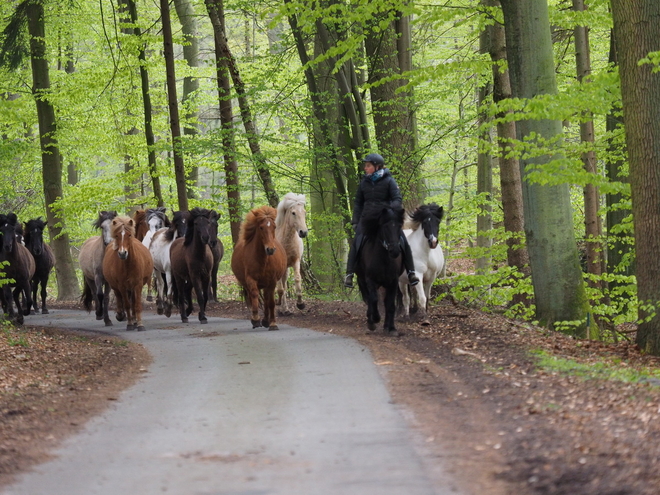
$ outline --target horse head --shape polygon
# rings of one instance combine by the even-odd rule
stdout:
[[[416,209],[411,217],[417,228],[422,227],[426,239],[430,248],[434,249],[438,246],[439,228],[443,215],[443,207],[431,202],[430,204],[421,206]]]
[[[6,253],[11,253],[16,241],[16,214],[10,213],[7,215],[0,215],[0,234],[2,237],[2,251]]]
[[[305,238],[308,233],[308,228],[306,224],[306,213],[305,206],[306,200],[304,195],[290,192],[285,195],[278,205],[277,209],[276,226],[278,229],[286,225],[295,230],[300,238]]]
[[[391,258],[395,258],[401,254],[400,240],[404,211],[403,209],[383,208],[378,221],[379,226],[378,237],[381,243],[388,253]]]
[[[119,216],[111,220],[111,233],[113,241],[112,248],[116,250],[120,259],[124,260],[128,259],[131,240],[135,235],[135,222],[132,218],[125,216]]]
[[[146,210],[146,222],[148,226],[149,231],[154,232],[161,228],[169,226],[169,221],[166,215],[166,207],[158,207]]]
[[[190,219],[190,213],[186,209],[181,211],[177,211],[173,213],[173,218],[169,228],[172,233],[172,239],[177,238],[185,236]]]
[[[213,249],[218,242],[218,221],[220,217],[219,213],[214,210],[210,210],[210,216],[209,214],[210,224],[210,233],[211,237],[210,241],[210,245]]]
[[[93,227],[102,229],[102,234],[104,245],[106,245],[112,242],[111,227],[112,221],[117,215],[117,211],[100,211],[97,220],[93,223]]]
[[[36,256],[40,256],[43,251],[43,234],[47,223],[43,221],[41,217],[34,219],[32,219],[25,223],[25,230],[24,241],[27,248]]]
[[[185,234],[184,246],[191,244],[196,236],[202,244],[210,245],[212,236],[211,229],[211,211],[203,208],[197,207],[190,211],[190,223]]]

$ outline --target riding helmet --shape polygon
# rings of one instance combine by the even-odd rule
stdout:
[[[362,159],[363,163],[367,162],[371,162],[372,163],[377,167],[381,167],[385,165],[385,163],[384,158],[379,154],[375,153],[371,153],[367,155]]]

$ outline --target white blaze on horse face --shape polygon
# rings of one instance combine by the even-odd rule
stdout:
[[[103,240],[104,238],[104,244],[108,245],[111,241],[112,243],[111,225],[112,221],[111,219],[106,219],[108,220],[103,221],[101,225]]]
[[[119,257],[124,260],[127,259],[128,255],[128,251],[125,246],[126,241],[125,236],[126,238],[126,232],[123,228],[121,234],[121,243],[118,250]]]

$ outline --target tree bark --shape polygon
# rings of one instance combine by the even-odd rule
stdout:
[[[173,152],[174,169],[178,202],[178,206],[180,210],[188,210],[188,204],[186,174],[182,151],[181,132],[180,125],[174,61],[173,46],[170,13],[168,0],[160,0],[160,6],[162,21],[163,33],[164,55],[166,67],[166,75],[169,113]]]
[[[546,155],[532,158],[523,157],[520,161],[525,215],[525,230],[531,266],[536,306],[536,315],[542,325],[554,327],[556,323],[564,321],[581,322],[569,331],[577,336],[588,337],[591,322],[588,316],[589,309],[573,230],[572,211],[568,184],[550,186],[531,183],[526,179],[528,170],[552,160],[554,156]],[[505,24],[507,53],[513,97],[530,98],[542,94],[557,93],[547,0],[529,0],[525,2],[514,0],[502,0]],[[561,122],[557,120],[521,120],[517,121],[517,133],[519,141],[534,135],[542,139],[555,140],[562,134]]]
[[[499,164],[504,227],[507,234],[507,262],[509,267],[517,267],[518,271],[528,276],[530,275],[528,251],[524,245],[524,217],[519,159],[509,151],[516,138],[516,126],[514,121],[506,121],[504,111],[497,114],[498,121],[497,125],[498,145],[500,151]],[[511,98],[511,88],[508,69],[503,71],[500,64],[506,60],[505,31],[503,24],[495,23],[492,30],[491,50],[490,54],[493,62],[493,98],[495,103],[501,102],[507,98]],[[491,0],[488,5],[499,5],[499,1]],[[514,303],[523,302],[524,298],[515,298]]]
[[[226,59],[222,50],[222,39],[224,35],[224,12],[222,4],[218,6],[206,2],[207,10],[213,27],[214,37],[214,44],[216,55],[216,68],[219,103],[222,131],[222,138],[227,199],[232,241],[235,246],[239,239],[240,227],[242,220],[240,190],[240,184],[238,172],[238,163],[236,159],[235,139],[229,70],[227,66]]]
[[[367,23],[365,45],[368,61],[370,84],[378,83],[370,88],[374,122],[379,150],[384,156],[403,193],[406,208],[411,209],[417,206],[423,201],[424,195],[421,179],[420,161],[415,158],[416,138],[415,117],[412,96],[404,91],[399,91],[407,82],[401,77],[400,59],[405,60],[405,54],[409,52],[409,47],[404,47],[406,38],[396,31],[397,21],[391,21],[385,29],[380,29],[379,25],[390,12],[377,15]],[[399,22],[399,27],[405,27],[409,24]],[[400,21],[402,13],[398,12],[396,18]],[[399,53],[403,47],[405,53]]]
[[[196,68],[199,66],[199,49],[198,36],[199,36],[194,9],[190,0],[173,0],[178,17],[181,24],[185,42],[183,46],[183,55],[189,67]],[[192,137],[199,134],[198,124],[194,123],[197,120],[198,112],[196,108],[191,107],[190,101],[192,96],[199,88],[199,82],[197,78],[193,76],[184,76],[183,83],[182,105],[185,111],[183,131],[184,135]],[[187,176],[187,183],[193,186],[198,186],[199,171],[197,165],[192,165],[189,169]],[[195,197],[195,191],[193,187],[188,187],[188,194],[189,199]]]
[[[152,107],[150,95],[149,76],[146,64],[146,59],[145,46],[143,42],[140,46],[138,54],[139,68],[143,103],[144,123],[144,129],[148,155],[148,168],[154,196],[158,206],[164,206],[164,201],[162,195],[160,181],[160,176],[157,168],[155,148],[155,140],[152,123]],[[141,37],[141,31],[137,24],[138,20],[137,9],[135,4],[135,0],[120,0],[119,6],[124,2],[129,11],[132,24],[133,35],[139,38]]]
[[[599,214],[600,201],[599,188],[593,184],[586,184],[583,191],[584,198],[585,236],[587,256],[587,272],[599,280],[590,279],[588,283],[593,287],[603,289],[603,284],[601,279],[604,267],[604,248],[602,240],[602,224]],[[580,83],[587,82],[591,73],[589,35],[588,26],[579,25],[574,28],[577,78]],[[580,128],[581,141],[593,148],[595,137],[594,124],[591,113],[589,112],[585,115],[581,115]],[[597,160],[595,151],[591,149],[583,153],[582,158],[585,171],[595,176],[597,172]],[[585,0],[573,0],[573,9],[579,12],[586,11]]]
[[[253,119],[252,114],[245,90],[245,85],[240,75],[236,61],[231,52],[226,37],[226,33],[224,30],[224,25],[221,24],[222,33],[219,40],[220,48],[231,76],[238,99],[242,121],[244,126],[249,146],[256,166],[257,172],[262,184],[269,205],[276,208],[279,202],[279,198],[271,178],[270,170],[260,147],[258,134]],[[224,12],[224,8],[222,0],[205,0],[210,15],[212,8],[218,17],[220,12]]]
[[[38,117],[42,160],[42,173],[46,211],[51,242],[50,243],[57,261],[55,265],[58,291],[57,301],[74,300],[81,295],[72,259],[68,234],[66,230],[65,221],[61,213],[53,208],[53,204],[62,196],[62,168],[57,137],[57,129],[55,111],[48,98],[50,87],[48,61],[46,53],[44,12],[43,5],[38,1],[29,1],[27,5],[28,29],[30,37],[30,52],[33,84],[32,91],[35,99]]]
[[[660,4],[655,0],[639,0],[635,2],[624,0],[611,0],[611,6],[613,15],[616,51],[619,62],[624,120],[626,131],[626,143],[629,161],[637,268],[637,289],[639,305],[639,324],[636,339],[638,345],[645,351],[654,355],[660,355],[660,318],[657,314],[660,297],[660,225],[660,173],[660,105],[660,78],[657,73],[653,73],[654,65],[649,63],[639,64],[650,52],[660,51]]]

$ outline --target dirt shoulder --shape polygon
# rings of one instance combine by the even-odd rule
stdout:
[[[503,318],[444,303],[433,307],[426,321],[397,322],[404,335],[397,339],[366,331],[365,305],[356,302],[311,300],[305,309],[280,318],[278,322],[354,338],[369,349],[389,384],[392,396],[421,435],[420,447],[426,451],[430,470],[441,464],[447,466],[465,494],[656,494],[660,485],[660,388],[654,379],[641,383],[589,379],[537,369],[531,350],[543,351],[547,357],[567,358],[596,370],[608,362],[629,370],[660,367],[658,359],[642,356],[630,342],[613,345],[578,341]],[[117,398],[118,393],[137,379],[150,361],[143,347],[113,338],[41,329],[3,331],[0,335],[0,485],[8,482],[12,476],[47,458],[50,449]],[[211,302],[208,316],[248,319],[248,313],[241,301]]]

